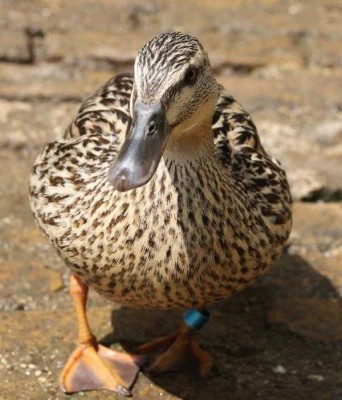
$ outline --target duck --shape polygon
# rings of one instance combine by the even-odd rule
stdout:
[[[31,207],[35,220],[59,256],[70,270],[70,293],[75,305],[78,324],[78,344],[61,373],[60,384],[63,391],[70,393],[86,390],[105,389],[129,396],[139,371],[143,366],[153,374],[172,370],[189,350],[197,361],[201,376],[207,376],[213,364],[212,356],[197,342],[197,334],[210,318],[208,307],[235,294],[248,286],[264,273],[281,254],[290,234],[292,222],[292,201],[286,174],[280,163],[266,152],[250,115],[216,80],[207,54],[197,38],[181,32],[168,32],[157,35],[139,51],[135,60],[133,74],[116,75],[84,101],[63,137],[46,145],[35,160],[30,178],[29,190]],[[99,344],[89,325],[86,308],[89,287],[108,299],[126,307],[160,309],[182,309],[184,313],[179,328],[168,335],[139,346],[134,353],[118,352]]]

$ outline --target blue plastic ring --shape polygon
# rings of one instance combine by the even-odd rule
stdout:
[[[208,321],[210,317],[210,312],[206,309],[202,311],[202,312],[195,309],[190,309],[192,310],[188,310],[183,314],[183,318],[186,325],[190,328],[194,330],[200,330]]]

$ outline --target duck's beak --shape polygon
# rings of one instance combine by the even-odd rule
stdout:
[[[160,102],[149,105],[136,101],[134,108],[133,123],[130,131],[122,147],[108,173],[108,179],[115,189],[121,192],[127,191],[141,186],[147,183],[153,176],[158,166],[166,145],[170,130],[168,123],[166,119],[164,107]]]

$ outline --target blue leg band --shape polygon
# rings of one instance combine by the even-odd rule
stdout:
[[[186,325],[190,328],[194,330],[200,330],[208,321],[210,317],[210,312],[206,309],[202,311],[201,311],[194,309],[190,309],[192,310],[188,310],[183,314],[183,318]]]

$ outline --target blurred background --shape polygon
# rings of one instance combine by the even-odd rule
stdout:
[[[265,148],[281,160],[288,174],[294,199],[294,228],[287,251],[273,270],[249,289],[217,307],[212,323],[203,331],[202,342],[214,355],[217,364],[207,382],[191,375],[181,374],[152,379],[141,374],[135,389],[135,399],[316,399],[342,400],[342,311],[341,304],[342,284],[342,98],[342,3],[338,0],[204,0],[200,1],[54,0],[0,0],[0,321],[0,399],[61,399],[66,397],[57,391],[58,372],[73,346],[76,330],[72,306],[65,283],[67,276],[65,268],[33,223],[27,199],[28,175],[35,156],[44,144],[62,134],[84,98],[115,74],[131,70],[137,51],[158,32],[178,30],[195,35],[206,48],[218,80],[251,113]],[[110,304],[92,294],[90,316],[95,332],[110,341],[140,343],[173,329],[177,324],[179,314],[152,313],[121,309]],[[116,395],[92,393],[72,398],[111,399]],[[111,336],[113,322],[117,327]]]

